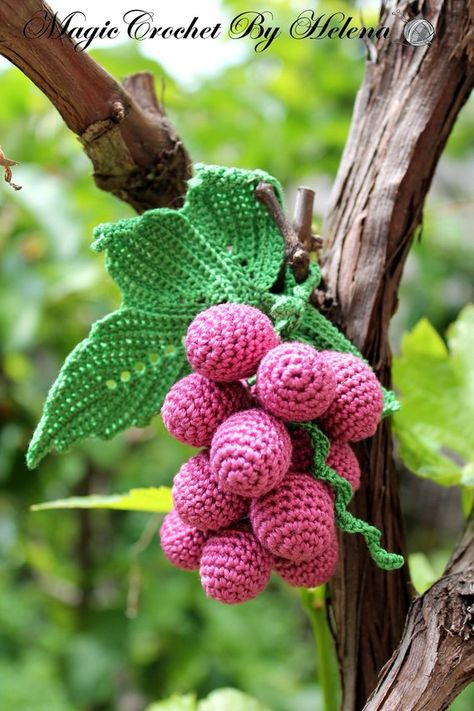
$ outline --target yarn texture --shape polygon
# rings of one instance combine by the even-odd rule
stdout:
[[[308,283],[296,284],[290,269],[286,272],[283,294],[270,292],[278,277],[284,257],[284,244],[280,231],[266,208],[255,197],[255,188],[262,179],[274,187],[278,200],[282,203],[282,190],[277,180],[263,171],[251,171],[215,166],[198,165],[189,183],[184,205],[179,210],[163,209],[150,210],[140,216],[98,226],[95,231],[94,250],[107,252],[106,268],[123,293],[120,308],[93,325],[89,335],[69,355],[47,397],[42,416],[28,448],[27,463],[33,469],[50,450],[63,451],[88,437],[110,438],[130,427],[144,427],[160,409],[166,394],[175,382],[190,373],[183,342],[188,327],[198,314],[213,305],[229,302],[257,307],[274,321],[276,330],[286,338],[310,344],[319,350],[329,349],[359,354],[356,348],[321,314],[308,303],[309,292],[320,282],[319,267],[312,263]],[[385,415],[398,409],[393,393],[385,392]]]
[[[160,530],[161,547],[169,561],[181,569],[199,569],[202,586],[209,597],[230,605],[255,598],[267,585],[272,569],[292,585],[313,587],[327,581],[335,571],[338,554],[336,526],[348,533],[361,533],[376,564],[389,571],[403,565],[403,557],[383,550],[380,531],[346,510],[361,478],[360,466],[349,444],[373,435],[383,414],[392,414],[398,407],[394,394],[383,389],[360,353],[308,300],[321,279],[319,266],[311,262],[307,279],[298,284],[291,268],[285,264],[285,247],[280,229],[265,206],[256,198],[255,189],[262,180],[271,185],[280,204],[284,202],[280,183],[265,172],[199,165],[190,181],[182,208],[149,210],[140,216],[95,228],[93,249],[106,252],[106,268],[122,292],[120,308],[93,325],[88,337],[70,353],[50,391],[27,454],[27,465],[33,469],[50,450],[63,451],[90,436],[108,439],[131,426],[144,427],[161,411],[166,429],[181,442],[206,449],[190,458],[174,477],[172,492],[174,510],[166,516]]]
[[[210,455],[211,468],[218,478],[219,486],[225,491],[247,497],[260,496],[279,485],[288,470],[292,452],[290,436],[282,423],[261,409],[250,409],[236,414],[227,419],[217,430],[212,440]]]
[[[246,499],[231,493],[226,492],[218,487],[217,477],[211,469],[207,453],[202,453],[190,458],[182,467],[174,479],[172,491],[174,505],[181,519],[189,525],[201,530],[216,530],[223,528],[236,521],[248,512],[248,503]]]
[[[186,570],[193,570],[199,568],[202,552],[205,544],[208,539],[208,534],[189,526],[182,521],[176,511],[174,509],[166,515],[160,529],[160,538],[161,548],[170,562],[177,567]]]
[[[348,481],[327,465],[325,461],[329,453],[330,443],[326,435],[313,423],[304,423],[304,427],[310,436],[313,453],[313,464],[312,471],[317,480],[330,484],[335,494],[334,508],[337,526],[343,531],[350,533],[360,533],[364,537],[371,556],[380,568],[387,570],[392,570],[402,567],[405,559],[401,555],[388,552],[380,546],[382,535],[377,528],[354,516],[347,510],[347,506],[351,499],[353,494],[352,488]]]
[[[317,481],[309,476],[296,473],[289,473],[280,487],[251,502],[250,518],[254,532],[261,544],[276,556],[285,558],[294,562],[299,562],[312,559],[324,550],[335,535],[335,528],[332,496],[329,489],[323,482]]]
[[[383,396],[380,384],[370,367],[354,355],[327,351],[322,354],[334,371],[336,379],[336,396],[321,420],[323,428],[331,438],[347,441],[358,441],[373,435],[381,419],[383,408]]]
[[[214,433],[218,426],[236,411],[246,409],[250,404],[250,394],[241,382],[229,383],[220,383],[212,382],[198,373],[193,373],[178,381],[166,395],[161,412],[165,426],[170,434],[180,441],[195,447],[205,447],[210,445]]]
[[[337,566],[339,549],[336,532],[323,551],[309,560],[297,563],[291,561],[283,558],[275,558],[274,563],[274,569],[278,574],[281,577],[292,586],[310,588],[319,586],[329,581],[334,574]]]
[[[332,441],[330,447],[329,453],[326,459],[326,464],[336,472],[339,476],[344,477],[350,484],[354,493],[360,488],[361,472],[359,463],[354,452],[347,443],[336,441]]]
[[[282,344],[270,350],[260,363],[257,374],[256,395],[262,406],[274,415],[288,421],[308,421],[318,418],[328,409],[336,394],[336,379],[333,371],[325,358],[309,345],[291,342]]]
[[[255,374],[258,365],[263,356],[280,341],[269,318],[256,308],[242,304],[222,304],[210,308],[198,315],[188,328],[186,339],[186,352],[188,360],[194,370],[210,379],[218,381],[231,381],[246,378]]]
[[[207,595],[218,601],[229,604],[241,603],[252,599],[265,589],[270,577],[273,560],[271,556],[258,542],[252,533],[242,530],[228,530],[211,537],[204,547],[200,565],[200,576],[202,585]]]
[[[306,430],[301,427],[297,427],[297,428],[289,430],[290,437],[292,444],[292,456],[289,469],[294,472],[301,472],[310,473],[312,468],[313,460],[313,454],[310,437]]]

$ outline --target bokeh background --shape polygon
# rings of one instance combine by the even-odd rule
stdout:
[[[147,514],[100,511],[29,512],[30,504],[65,496],[126,491],[130,487],[167,484],[190,453],[165,433],[157,417],[147,429],[130,431],[108,443],[88,441],[65,456],[49,457],[34,473],[25,468],[25,451],[47,392],[68,352],[87,334],[91,324],[119,304],[118,289],[105,273],[102,256],[90,252],[92,227],[133,214],[127,206],[94,187],[90,165],[79,144],[41,93],[15,68],[3,67],[0,76],[0,142],[8,156],[21,162],[13,178],[24,187],[17,194],[1,182],[0,191],[0,708],[6,711],[142,711],[153,702],[178,694],[205,696],[218,687],[232,686],[250,695],[271,711],[313,711],[321,708],[311,633],[297,594],[275,579],[266,593],[245,606],[225,607],[204,598],[196,575],[173,570],[161,554],[156,534],[161,519]],[[364,72],[364,47],[355,41],[299,42],[281,36],[270,51],[256,56],[250,45],[231,53],[202,77],[188,76],[182,68],[173,77],[140,43],[114,44],[91,52],[116,78],[145,69],[166,80],[165,105],[194,160],[265,169],[282,180],[290,207],[298,184],[308,184],[317,190],[315,222],[319,228],[348,131],[353,103]],[[426,207],[424,221],[407,264],[392,332],[394,352],[399,353],[403,336],[424,316],[442,336],[464,306],[474,300],[474,254],[472,185],[474,181],[474,105],[465,106],[438,169]],[[470,495],[466,487],[441,486],[408,473],[400,460],[403,499],[413,573],[420,591],[441,571],[460,530]],[[474,692],[470,688],[451,707],[457,711],[470,711],[474,706]],[[294,17],[289,3],[267,2],[282,19]],[[231,15],[248,8],[241,2],[225,2],[220,8]],[[168,703],[167,709],[193,709],[191,697]],[[345,9],[344,2],[328,3],[325,8]],[[366,23],[377,18],[369,7]]]

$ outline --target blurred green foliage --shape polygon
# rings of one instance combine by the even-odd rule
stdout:
[[[472,436],[474,414],[474,305],[468,305],[448,330],[448,347],[427,320],[420,321],[414,329],[403,336],[401,355],[394,360],[393,374],[394,384],[401,394],[402,407],[394,416],[395,432],[400,443],[401,455],[411,471],[445,486],[457,485],[474,488],[474,442]]]
[[[146,514],[103,511],[28,512],[32,503],[73,495],[102,494],[168,483],[190,451],[168,437],[157,418],[146,430],[132,430],[108,443],[89,441],[64,456],[48,458],[35,473],[27,472],[23,458],[47,391],[67,354],[88,332],[91,323],[118,306],[119,291],[105,273],[102,258],[89,250],[92,226],[132,215],[130,208],[94,187],[88,162],[80,146],[39,91],[14,68],[1,73],[0,142],[8,156],[20,161],[13,179],[24,187],[18,194],[2,184],[0,188],[0,331],[1,337],[0,424],[0,708],[15,711],[141,711],[152,702],[176,694],[196,693],[201,699],[220,686],[236,686],[276,711],[320,709],[310,632],[296,594],[275,579],[263,597],[239,607],[225,607],[204,598],[196,575],[173,570],[163,559],[155,535],[160,520]],[[166,102],[170,116],[196,160],[267,169],[290,188],[301,180],[333,179],[348,131],[352,105],[364,68],[363,47],[355,42],[300,43],[281,38],[267,54],[250,57],[190,90],[167,79]],[[428,203],[423,238],[413,250],[401,295],[401,309],[394,328],[394,348],[401,333],[424,316],[442,331],[467,301],[473,300],[473,244],[467,239],[473,211],[466,203],[466,177],[448,181]],[[142,56],[136,43],[94,53],[116,77],[148,68],[159,78],[163,72],[155,62]],[[446,166],[458,176],[469,176],[469,142],[474,126],[472,105],[466,108],[450,141]],[[453,707],[460,711],[472,709],[472,697],[464,696]],[[281,2],[278,13],[289,12]]]
[[[194,696],[190,695],[175,697],[165,701],[152,704],[146,711],[269,711],[269,709],[247,695],[233,689],[220,689],[213,692],[204,700],[197,701]]]

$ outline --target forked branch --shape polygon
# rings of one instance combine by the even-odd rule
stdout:
[[[0,53],[13,63],[43,91],[60,113],[68,127],[78,136],[94,166],[94,179],[98,186],[132,205],[139,212],[156,207],[179,207],[186,192],[186,182],[191,173],[190,160],[183,145],[156,99],[152,75],[142,74],[121,85],[86,53],[78,50],[67,35],[49,37],[49,29],[55,13],[41,0],[3,0],[0,4]],[[34,17],[34,37],[25,37],[24,26]]]

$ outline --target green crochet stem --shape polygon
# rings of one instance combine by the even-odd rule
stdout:
[[[373,559],[380,568],[386,570],[396,570],[404,565],[404,556],[386,551],[380,544],[382,534],[377,528],[360,519],[353,516],[346,508],[352,497],[352,488],[348,481],[338,474],[325,463],[329,450],[330,444],[329,440],[314,423],[309,422],[302,425],[310,437],[313,450],[313,463],[314,469],[313,474],[315,478],[326,482],[332,486],[335,492],[335,513],[337,526],[346,533],[358,533],[362,534]]]

